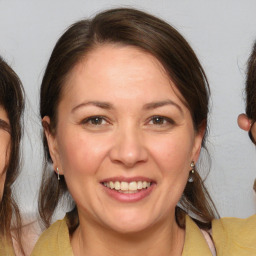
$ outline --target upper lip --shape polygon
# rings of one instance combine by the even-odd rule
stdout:
[[[144,181],[152,183],[154,182],[155,184],[155,181],[147,177],[140,176],[130,177],[118,176],[114,176],[116,177],[112,177],[104,179],[100,181],[101,183],[113,181],[113,182],[118,181],[129,182],[127,183],[134,181]]]

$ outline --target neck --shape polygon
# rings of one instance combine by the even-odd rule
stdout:
[[[133,256],[139,256],[143,255],[150,256],[162,255],[163,256],[174,255],[181,256],[185,238],[185,232],[183,229],[179,228],[173,216],[144,230],[137,232],[127,234],[116,232],[105,227],[97,224],[92,221],[87,221],[80,217],[80,224],[74,233],[71,239],[71,243],[73,250],[75,256],[86,255],[103,255],[107,256],[111,255]]]

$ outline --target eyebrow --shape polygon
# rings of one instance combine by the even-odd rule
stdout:
[[[153,109],[168,105],[171,105],[177,108],[181,113],[182,114],[184,115],[184,113],[181,107],[176,103],[171,100],[166,100],[162,101],[149,103],[145,105],[144,106],[143,108],[147,110]]]
[[[9,134],[10,132],[10,125],[5,121],[1,119],[0,120],[0,129],[2,129],[8,132]]]
[[[89,102],[84,102],[74,107],[71,111],[72,113],[78,109],[82,107],[84,107],[90,105],[98,107],[104,109],[113,109],[113,105],[109,103],[105,102],[93,101],[87,101]]]
[[[160,101],[148,103],[143,106],[143,109],[147,110],[154,109],[164,106],[169,105],[171,105],[175,107],[180,111],[183,116],[184,114],[184,113],[181,107],[176,103],[171,100],[162,100],[164,101]],[[87,101],[89,102],[84,102],[74,107],[71,111],[72,113],[76,111],[77,109],[90,105],[95,106],[100,108],[109,110],[114,108],[112,104],[107,102],[95,101]]]

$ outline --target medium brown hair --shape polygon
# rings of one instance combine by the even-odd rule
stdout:
[[[207,125],[209,90],[208,82],[205,74],[195,54],[185,39],[171,26],[165,22],[149,14],[133,9],[122,8],[109,10],[98,14],[91,20],[82,20],[72,25],[61,37],[56,44],[54,48],[46,69],[41,86],[40,109],[41,119],[45,116],[50,116],[50,127],[44,127],[54,134],[58,120],[57,109],[60,101],[67,77],[77,63],[96,47],[106,44],[116,44],[134,46],[144,51],[149,53],[159,60],[185,100],[186,105],[190,111],[192,118],[195,130],[198,131],[202,125]],[[206,229],[210,228],[212,219],[215,217],[216,210],[212,201],[197,171],[194,176],[194,182],[188,183],[180,201],[182,208],[176,207],[176,220],[179,226],[184,228],[185,224],[185,214],[189,212],[195,216],[195,220],[200,227]],[[39,201],[39,213],[46,226],[50,225],[52,216],[60,200],[67,192],[67,188],[64,177],[58,182],[55,172],[49,169],[49,163],[52,163],[45,135],[43,135],[44,148],[46,160],[40,192]],[[78,224],[76,208],[69,217],[69,227],[72,232]],[[205,145],[205,137],[202,144]]]
[[[246,89],[246,113],[249,118],[253,120],[251,125],[255,125],[256,117],[256,42],[255,42],[250,56],[248,62],[247,70]],[[249,131],[249,135],[253,143],[256,144],[256,142],[251,133],[251,131]]]
[[[4,171],[6,172],[6,179],[4,184],[4,188],[2,200],[0,203],[0,240],[1,237],[11,241],[11,227],[13,223],[13,236],[17,241],[18,245],[20,246],[21,252],[23,252],[20,235],[21,219],[18,206],[13,197],[12,190],[12,186],[16,179],[19,173],[20,161],[20,142],[22,134],[22,118],[24,107],[24,94],[22,85],[20,80],[16,74],[0,56],[0,106],[2,106],[7,113],[10,125],[9,129],[11,141],[10,155]]]

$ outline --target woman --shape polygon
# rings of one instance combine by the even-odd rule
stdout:
[[[255,123],[256,117],[256,43],[255,41],[248,63],[247,73],[246,88],[246,94],[247,98],[246,103],[247,103],[246,110],[246,114],[240,114],[238,117],[238,124],[240,128],[244,130],[249,132],[249,136],[253,143],[256,145],[256,127]],[[253,188],[256,192],[256,181],[255,179]]]
[[[42,182],[39,201],[40,215],[48,228],[55,210],[62,198],[70,193],[74,202],[64,220],[58,221],[42,234],[31,255],[142,255],[211,255],[215,253],[209,232],[217,214],[214,206],[196,169],[201,147],[204,147],[207,127],[209,87],[205,74],[194,52],[182,36],[172,27],[161,20],[145,13],[132,9],[113,9],[96,15],[92,20],[84,20],[74,24],[64,33],[55,46],[45,72],[41,87],[40,111],[44,129],[44,147],[47,160]],[[217,236],[222,227],[217,221],[213,235]]]
[[[256,127],[255,123],[256,117],[256,43],[254,43],[253,49],[251,53],[251,55],[248,62],[247,77],[246,84],[246,92],[247,100],[246,115],[244,114],[240,114],[238,118],[238,124],[240,128],[244,130],[249,132],[249,135],[253,143],[256,144]]]
[[[12,69],[7,64],[0,56],[0,178],[0,238],[0,255],[14,255],[13,245],[15,245],[16,251],[18,251],[19,255],[23,255],[23,251],[21,243],[21,239],[20,228],[21,220],[18,207],[12,195],[12,185],[18,176],[19,170],[20,159],[19,155],[20,149],[19,147],[22,133],[21,124],[23,110],[24,106],[22,85],[18,77]],[[13,223],[14,227],[10,230]]]
[[[255,215],[245,220],[232,218],[224,218],[218,221],[214,220],[213,223],[213,236],[214,240],[217,250],[218,255],[256,255],[256,233],[255,231],[256,215]],[[246,87],[247,101],[246,114],[240,114],[238,117],[238,124],[240,128],[244,130],[249,131],[249,136],[254,144],[256,140],[256,127],[255,123],[256,117],[256,54],[256,43],[249,59],[248,65]],[[231,251],[227,249],[230,242],[232,240],[232,251],[237,254],[230,254]],[[221,232],[214,234],[216,229]],[[255,182],[254,189],[256,188]]]

